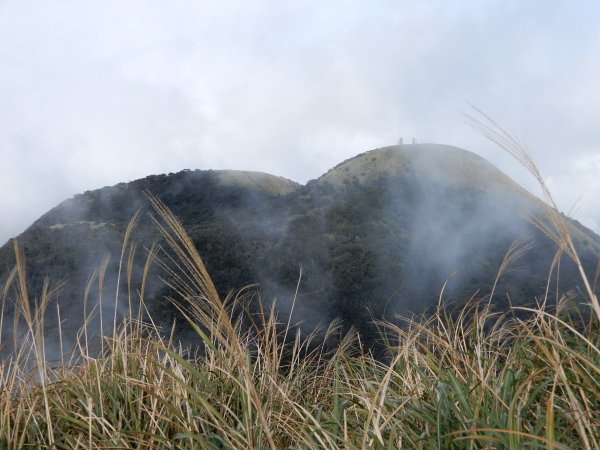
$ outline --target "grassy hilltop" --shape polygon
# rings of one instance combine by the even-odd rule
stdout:
[[[492,305],[505,313],[511,305],[530,306],[545,292],[557,245],[536,223],[548,228],[544,203],[526,192],[503,173],[473,153],[450,146],[423,144],[389,147],[369,151],[344,162],[305,186],[265,173],[235,171],[185,171],[174,174],[154,176],[77,195],[48,212],[18,237],[27,262],[27,286],[33,293],[42,291],[45,278],[64,282],[57,300],[63,312],[63,339],[68,347],[75,345],[77,332],[94,306],[110,317],[114,313],[116,292],[122,242],[129,222],[139,209],[142,213],[130,239],[139,244],[126,259],[131,276],[131,291],[139,290],[148,249],[162,239],[153,223],[148,195],[159,197],[181,221],[202,258],[221,297],[248,285],[259,285],[264,301],[276,300],[279,314],[287,316],[295,297],[295,320],[301,322],[305,333],[341,317],[343,330],[358,329],[365,344],[375,342],[380,334],[371,319],[393,319],[396,315],[409,316],[435,311],[443,290],[442,304],[460,306],[475,293],[483,297],[496,282]],[[168,327],[179,314],[165,298],[172,294],[158,266],[153,266],[145,281],[145,306],[161,325]],[[592,278],[600,252],[600,237],[571,220],[566,221],[586,273]],[[551,291],[570,292],[579,297],[582,286],[577,266],[564,254],[560,262],[560,278],[552,274]],[[0,282],[4,281],[15,263],[12,243],[0,248]],[[517,240],[525,250],[497,282],[497,273],[507,252]],[[58,342],[56,314],[46,315],[47,338]],[[94,334],[101,334],[98,316],[87,324]],[[92,274],[96,274],[87,295],[87,309],[82,300]],[[122,319],[129,311],[119,304],[115,312]],[[184,339],[185,329],[176,327],[177,338]],[[96,289],[101,273],[103,290]],[[111,331],[105,322],[102,331]]]
[[[596,294],[599,237],[563,216],[553,207],[531,196],[475,155],[451,148],[406,146],[368,152],[345,162],[306,186],[262,174],[196,172],[154,177],[85,194],[48,213],[3,251],[5,271],[2,289],[0,388],[0,448],[155,448],[190,449],[195,448],[498,449],[600,449],[600,308]],[[42,267],[60,279],[65,273],[84,286],[78,297],[67,279],[53,283],[39,274]],[[151,215],[135,213],[146,203]],[[143,194],[159,185],[160,195]],[[263,286],[238,289],[257,280]]]

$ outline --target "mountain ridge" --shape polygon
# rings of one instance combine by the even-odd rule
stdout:
[[[155,175],[79,194],[45,213],[17,238],[25,250],[31,292],[40,292],[45,277],[68,281],[59,299],[73,333],[82,320],[81,299],[91,273],[97,272],[106,254],[113,255],[106,267],[105,291],[115,290],[121,241],[131,217],[139,210],[150,211],[147,194],[156,195],[179,217],[201,255],[222,296],[248,285],[259,284],[264,298],[275,299],[282,314],[290,311],[301,265],[303,273],[294,314],[309,329],[340,316],[348,326],[355,325],[368,339],[376,339],[369,316],[421,314],[436,306],[443,288],[446,304],[461,303],[476,291],[485,297],[508,249],[515,240],[528,240],[533,246],[519,262],[519,270],[507,273],[498,285],[494,305],[504,311],[511,304],[524,304],[543,294],[557,247],[525,217],[545,220],[545,204],[481,157],[456,147],[433,144],[410,144],[370,150],[344,161],[305,185],[262,172],[240,171],[187,170],[167,175]],[[600,254],[600,237],[573,220],[568,222],[588,273],[593,273]],[[167,321],[177,316],[157,275],[147,288],[149,309]],[[145,214],[134,236],[143,249],[160,240],[150,217]],[[578,272],[567,259],[561,265],[561,290],[577,292]],[[10,242],[0,248],[0,281],[4,280],[15,262]],[[141,251],[131,257],[131,276],[141,275],[145,260]],[[102,292],[91,292],[88,301],[97,305]]]

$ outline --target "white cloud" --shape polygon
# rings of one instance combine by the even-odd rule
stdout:
[[[59,201],[78,192],[155,173],[190,168],[232,168],[267,171],[303,182],[317,176],[338,162],[361,151],[395,142],[401,136],[462,146],[485,156],[528,188],[535,188],[527,173],[466,125],[458,111],[467,109],[466,101],[476,104],[529,143],[562,202],[568,203],[579,195],[598,199],[600,168],[580,162],[593,160],[600,152],[600,130],[595,122],[600,113],[600,63],[596,57],[600,39],[596,21],[600,8],[589,0],[576,3],[499,1],[483,2],[397,1],[355,2],[239,1],[119,2],[10,0],[0,5],[0,206],[7,218],[0,225],[0,242],[15,234]],[[600,223],[600,207],[591,202],[581,210],[591,225]]]

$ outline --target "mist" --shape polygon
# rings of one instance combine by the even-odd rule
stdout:
[[[41,217],[19,238],[26,258],[30,293],[41,293],[45,279],[65,283],[46,313],[47,355],[60,356],[56,303],[60,306],[63,354],[84,338],[96,349],[123,319],[138,317],[142,287],[144,292],[144,308],[139,318],[152,321],[167,332],[176,322],[174,337],[189,346],[193,335],[171,301],[187,302],[179,285],[187,276],[156,225],[157,216],[147,199],[154,194],[178,217],[197,249],[222,299],[233,298],[243,291],[249,312],[254,314],[274,306],[282,323],[291,323],[307,334],[341,318],[343,331],[355,327],[367,343],[378,339],[372,320],[427,314],[439,306],[461,305],[469,299],[487,300],[500,312],[512,305],[525,305],[544,295],[557,247],[531,220],[545,221],[544,204],[480,156],[455,147],[429,144],[408,144],[376,149],[343,161],[322,176],[303,185],[267,174],[238,171],[187,171],[146,178],[76,195]],[[600,252],[600,237],[572,221],[573,235],[587,270],[593,271]],[[576,289],[580,280],[574,265],[563,257],[559,290]],[[11,244],[0,248],[0,282],[5,280],[14,263]],[[516,241],[529,250],[498,276],[505,256]],[[136,213],[140,220],[122,250],[126,230]],[[150,247],[158,251],[150,271],[144,276]],[[85,337],[77,334],[87,318]],[[15,310],[8,307],[7,318]]]

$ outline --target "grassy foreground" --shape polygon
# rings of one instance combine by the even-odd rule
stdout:
[[[74,449],[225,449],[267,448],[424,449],[600,449],[600,305],[580,265],[563,218],[554,207],[548,210],[551,226],[540,223],[581,270],[586,297],[582,320],[568,295],[556,300],[557,310],[548,314],[543,296],[538,307],[523,314],[496,314],[491,307],[494,291],[452,314],[441,309],[429,319],[380,324],[386,357],[376,358],[361,346],[360,337],[352,332],[342,336],[336,323],[318,335],[302,336],[290,317],[279,320],[273,309],[250,314],[243,293],[223,299],[218,295],[195,248],[176,218],[158,201],[151,199],[157,214],[156,222],[166,245],[149,249],[145,278],[153,261],[167,272],[177,298],[172,298],[203,344],[194,354],[181,348],[143,312],[144,288],[133,294],[127,277],[122,301],[129,302],[130,314],[121,321],[115,316],[104,321],[113,332],[93,351],[85,324],[72,358],[56,364],[45,361],[44,315],[56,292],[48,285],[32,302],[27,293],[24,262],[16,242],[17,264],[0,293],[3,306],[11,295],[17,298],[19,316],[27,331],[11,355],[0,362],[0,449],[41,448]],[[125,235],[121,259],[124,273],[129,273],[135,244],[129,242],[137,217]],[[490,136],[510,152],[519,150],[505,134]],[[0,329],[9,329],[2,306]],[[521,250],[512,249],[505,261],[507,265]],[[132,302],[143,306],[133,313]]]
[[[376,359],[361,347],[359,336],[351,332],[341,337],[335,323],[320,336],[303,337],[289,322],[280,324],[273,310],[251,315],[244,308],[243,295],[220,300],[197,252],[178,221],[156,200],[157,222],[172,252],[151,249],[150,256],[174,276],[173,288],[180,296],[174,300],[202,340],[202,349],[191,355],[164,337],[165,333],[142,316],[125,318],[95,354],[88,348],[85,327],[82,331],[76,359],[53,366],[44,360],[43,313],[54,291],[45,289],[35,311],[30,311],[21,257],[4,290],[4,298],[13,289],[21,298],[21,317],[28,327],[27,338],[0,367],[0,448],[171,448],[307,448],[389,449],[394,448],[503,448],[600,449],[600,321],[593,313],[586,322],[573,322],[564,298],[565,311],[550,316],[542,307],[529,311],[529,319],[495,315],[487,303],[473,302],[457,315],[440,312],[427,320],[381,324],[388,357]],[[143,290],[137,294],[143,304]]]

